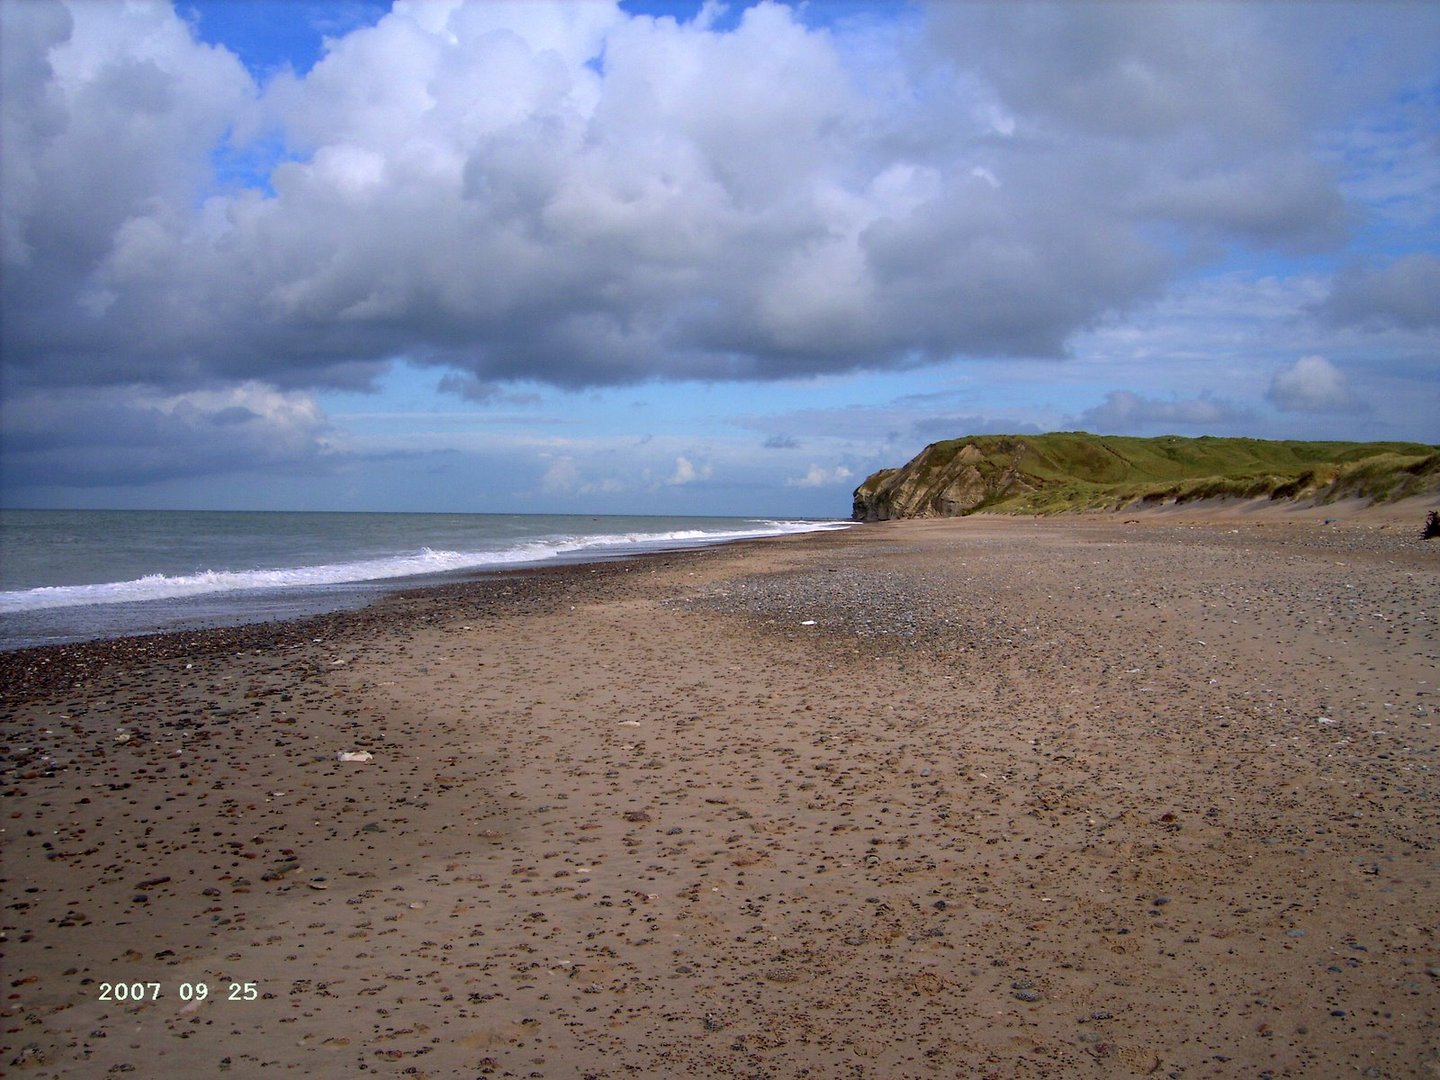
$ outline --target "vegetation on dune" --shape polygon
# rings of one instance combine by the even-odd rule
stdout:
[[[1325,503],[1354,496],[1379,503],[1440,490],[1440,447],[1416,443],[1390,442],[1367,443],[1169,436],[1146,438],[1065,432],[1033,436],[975,436],[931,444],[904,467],[877,471],[855,490],[854,515],[857,520],[958,515],[979,512],[1042,514],[1224,499],[1270,499]]]

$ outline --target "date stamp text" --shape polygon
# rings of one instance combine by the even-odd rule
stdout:
[[[100,1001],[128,1003],[156,1001],[169,995],[170,989],[159,982],[130,981],[126,982],[100,982],[98,997]],[[255,1001],[260,997],[257,984],[252,982],[226,982],[218,985],[213,992],[216,1000],[239,1001]],[[206,982],[181,982],[173,989],[182,1002],[203,1002],[212,996],[212,988]]]

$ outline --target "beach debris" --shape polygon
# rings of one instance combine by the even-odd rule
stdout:
[[[374,760],[374,756],[368,751],[360,751],[356,752],[339,752],[338,757],[339,762],[369,762]]]
[[[1021,1001],[1031,1003],[1040,1001],[1043,995],[1035,987],[1032,981],[1024,979],[1014,981],[1011,985],[1012,996]]]
[[[129,742],[133,737],[132,733],[122,728],[117,730],[113,740],[117,744],[124,744]]]
[[[800,625],[805,626],[810,626],[817,625],[816,620],[812,619],[808,620],[805,620],[800,623]]]
[[[798,983],[804,981],[804,973],[800,968],[793,966],[778,966],[766,970],[763,974],[768,981],[783,984]]]
[[[27,1068],[33,1065],[41,1065],[45,1063],[45,1056],[39,1044],[32,1042],[23,1047],[20,1053],[10,1063],[11,1067],[22,1068]]]

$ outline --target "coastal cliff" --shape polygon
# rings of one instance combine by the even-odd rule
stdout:
[[[930,444],[905,466],[877,471],[854,490],[853,521],[962,516],[976,511],[1033,514],[1188,502],[1204,499],[1274,499],[1321,503],[1356,496],[1382,502],[1440,490],[1440,447],[1416,443],[1299,442],[1236,438],[1126,437],[1071,432],[1029,436],[1003,435],[975,436]]]

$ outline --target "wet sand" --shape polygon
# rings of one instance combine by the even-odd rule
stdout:
[[[442,1077],[1223,1077],[1440,1076],[1440,738],[1440,543],[1418,540],[1419,515],[1200,514],[903,522],[615,563],[496,577],[306,622],[1,655],[4,1024],[0,1068],[31,1076],[360,1075]]]

